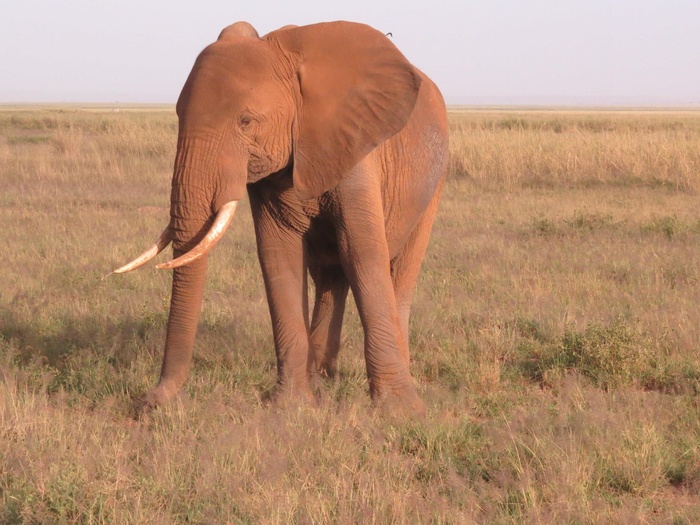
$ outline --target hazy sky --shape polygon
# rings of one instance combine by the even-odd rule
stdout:
[[[700,105],[700,0],[249,0],[245,2],[237,0],[22,0],[5,3],[0,12],[0,102],[174,102],[198,52],[215,39],[222,28],[238,20],[248,20],[263,34],[287,24],[303,24],[342,19],[367,23],[384,32],[392,32],[394,41],[404,54],[437,82],[449,103],[484,104],[601,104]]]

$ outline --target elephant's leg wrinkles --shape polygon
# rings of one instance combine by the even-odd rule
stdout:
[[[378,402],[384,402],[417,412],[422,412],[424,407],[415,390],[408,366],[407,345],[402,332],[390,270],[390,256],[387,244],[381,196],[375,177],[365,175],[359,176],[360,184],[351,176],[346,183],[341,183],[338,193],[339,199],[337,214],[338,228],[338,240],[340,260],[351,286],[365,333],[365,357],[371,396]],[[358,166],[357,173],[371,168]]]
[[[272,325],[278,368],[278,383],[281,393],[313,399],[308,381],[307,366],[309,348],[308,343],[308,307],[307,274],[302,238],[297,232],[290,231],[276,224],[266,209],[257,202],[255,196],[251,193],[251,203],[254,210],[259,259],[265,284]]]

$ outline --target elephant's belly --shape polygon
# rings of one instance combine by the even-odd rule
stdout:
[[[318,216],[311,219],[309,228],[305,235],[306,245],[308,252],[309,259],[309,264],[316,264],[324,266],[340,265],[340,259],[336,231],[332,222]]]

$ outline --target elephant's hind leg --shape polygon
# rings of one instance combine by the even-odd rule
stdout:
[[[418,276],[429,241],[431,231],[441,194],[441,187],[439,187],[428,206],[411,233],[408,239],[397,256],[391,262],[391,274],[400,322],[405,345],[402,349],[402,355],[408,364],[409,358],[409,320],[411,307]]]
[[[309,357],[308,366],[310,375],[320,374],[329,377],[334,377],[337,372],[337,358],[340,348],[340,341],[344,309],[349,287],[347,279],[340,265],[318,265],[310,264],[310,273],[315,285],[316,292],[309,339]]]

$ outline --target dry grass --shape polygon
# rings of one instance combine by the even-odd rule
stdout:
[[[452,172],[421,277],[412,322],[413,372],[430,411],[423,421],[392,421],[371,410],[361,354],[362,334],[356,313],[350,312],[345,331],[340,381],[321,385],[319,408],[280,409],[265,402],[275,377],[271,335],[249,213],[243,212],[213,255],[192,377],[179,401],[139,422],[132,418],[133,403],[157,378],[167,315],[169,274],[147,269],[125,276],[103,276],[144,247],[165,224],[176,129],[174,114],[162,111],[79,111],[62,109],[0,111],[0,220],[6,236],[5,276],[0,285],[0,523],[695,523],[700,521],[700,267],[700,219],[696,211],[700,178],[700,114],[692,112],[461,112],[452,114]]]
[[[454,172],[492,189],[510,189],[526,187],[556,187],[561,185],[582,187],[639,185],[696,191],[700,190],[697,168],[700,163],[698,144],[700,133],[700,112],[621,112],[599,113],[502,112],[496,113],[453,113],[452,118],[452,168]],[[506,147],[509,154],[503,154]]]

